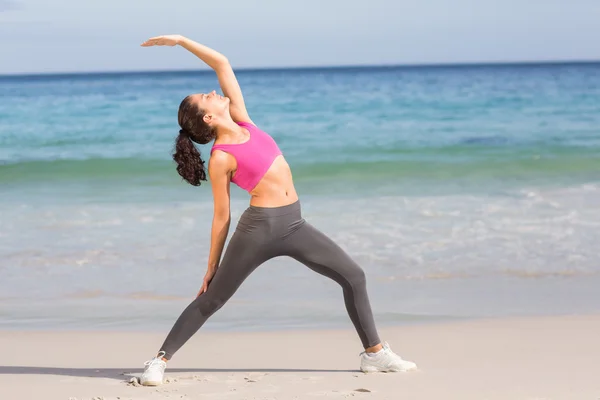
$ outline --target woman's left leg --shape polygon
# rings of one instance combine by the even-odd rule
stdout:
[[[305,221],[297,225],[294,232],[284,239],[284,246],[286,254],[301,262],[313,270],[336,281],[342,287],[346,308],[349,316],[352,321],[366,351],[361,354],[361,372],[394,372],[416,370],[417,366],[413,362],[404,360],[392,351],[387,343],[381,343],[375,324],[367,292],[365,275],[361,267],[339,246],[331,239]]]
[[[316,272],[332,279],[342,287],[346,309],[365,349],[375,346],[381,343],[375,324],[367,291],[365,272],[343,249],[327,236],[305,221],[296,231],[284,240],[285,253],[304,264]]]

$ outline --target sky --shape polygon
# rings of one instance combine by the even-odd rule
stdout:
[[[138,45],[147,38],[163,34],[181,34],[216,49],[226,55],[235,68],[332,66],[337,65],[367,65],[586,60],[600,60],[600,0],[304,0],[300,1],[280,0],[52,0],[0,0],[0,74],[200,69],[206,66],[181,47],[144,48]]]

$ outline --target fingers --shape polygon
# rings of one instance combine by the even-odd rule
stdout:
[[[197,297],[201,295],[201,294],[206,292],[207,290],[207,286],[209,286],[205,283],[204,283],[201,288],[199,292],[198,293]]]
[[[160,44],[160,40],[162,39],[162,36],[157,36],[148,39],[144,42],[140,46],[147,47],[155,45]]]
[[[147,41],[141,44],[141,46],[146,47],[152,46],[158,44],[158,40],[147,40]]]
[[[200,290],[197,295],[197,297],[206,292],[208,288],[209,284],[212,279],[212,275],[210,278],[206,277],[204,278],[202,286]]]

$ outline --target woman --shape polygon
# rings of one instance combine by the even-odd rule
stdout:
[[[158,385],[162,383],[166,363],[174,354],[234,293],[246,278],[260,265],[271,258],[284,255],[294,258],[313,270],[334,280],[342,286],[347,311],[365,350],[361,355],[361,367],[362,372],[393,371],[405,371],[416,369],[416,365],[395,355],[386,343],[380,341],[375,325],[367,293],[364,272],[338,245],[303,219],[299,199],[295,190],[289,166],[273,138],[257,127],[248,115],[242,94],[235,75],[226,57],[212,49],[179,35],[169,35],[150,38],[141,46],[181,46],[194,54],[215,71],[224,96],[220,96],[214,91],[208,94],[192,94],[183,99],[178,111],[179,132],[173,157],[177,164],[177,172],[190,184],[198,186],[206,179],[205,163],[193,143],[206,144],[214,140],[208,165],[208,172],[214,195],[214,211],[208,267],[196,299],[186,308],[176,322],[156,356],[147,362],[140,381],[144,385]],[[250,204],[241,217],[222,259],[222,253],[230,225],[230,181],[250,193]]]

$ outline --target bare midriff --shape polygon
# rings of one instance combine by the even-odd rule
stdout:
[[[260,207],[279,207],[291,204],[298,200],[298,196],[294,186],[291,170],[289,165],[283,155],[278,155],[275,159],[267,171],[256,186],[250,192],[251,198],[250,205]]]

